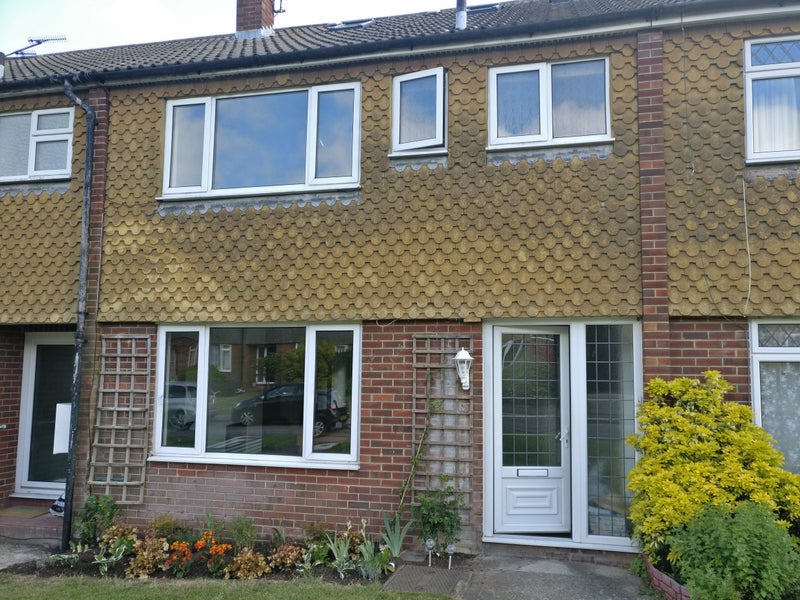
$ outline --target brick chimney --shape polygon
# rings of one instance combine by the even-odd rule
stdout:
[[[274,22],[274,0],[237,0],[236,23],[236,32],[240,32],[272,29]]]

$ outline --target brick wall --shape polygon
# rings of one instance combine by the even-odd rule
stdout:
[[[482,386],[480,325],[449,322],[368,322],[363,325],[363,340],[360,454],[360,469],[351,471],[272,467],[188,464],[177,462],[151,462],[147,469],[145,499],[144,504],[124,507],[123,519],[134,524],[144,525],[156,515],[169,514],[192,525],[202,526],[207,510],[217,519],[230,520],[239,515],[253,519],[261,537],[270,536],[273,527],[282,527],[290,536],[302,536],[304,525],[315,524],[342,531],[350,520],[354,527],[360,527],[362,518],[367,519],[369,532],[376,538],[383,527],[383,514],[397,509],[399,491],[409,472],[412,453],[412,339],[415,334],[468,335],[474,338],[474,359],[472,389],[476,406],[474,424],[474,474],[469,511],[465,519],[461,546],[479,543],[482,511],[482,431],[481,412],[478,408]],[[105,327],[103,333],[155,332],[151,326],[122,326]]]
[[[0,429],[0,504],[14,491],[19,430],[20,406],[24,337],[22,333],[1,333],[0,338],[0,427],[5,425],[5,429]]]

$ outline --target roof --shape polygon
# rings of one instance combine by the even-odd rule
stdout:
[[[468,7],[467,29],[455,31],[455,8],[437,11],[377,18],[363,21],[278,28],[260,36],[231,34],[59,53],[23,58],[8,57],[0,91],[43,86],[70,78],[75,83],[86,82],[106,83],[140,77],[171,76],[192,73],[297,64],[310,61],[355,58],[379,52],[398,51],[502,39],[515,35],[531,35],[633,21],[644,28],[654,19],[674,15],[782,5],[787,3],[776,0],[512,0]]]

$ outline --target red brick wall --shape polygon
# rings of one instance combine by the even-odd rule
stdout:
[[[747,404],[751,403],[749,347],[749,334],[747,322],[743,320],[718,320],[688,320],[672,321],[670,325],[670,362],[672,366],[672,377],[699,377],[702,372],[708,370],[717,370],[734,388],[725,398]]]
[[[17,448],[18,444],[24,339],[24,335],[20,333],[2,333],[0,337],[0,426],[4,425],[6,429],[0,429],[0,503],[6,500],[14,490],[15,483]]]
[[[475,408],[474,439],[474,476],[469,517],[461,536],[465,544],[479,541],[482,510],[482,412],[479,407],[482,386],[480,325],[445,322],[368,322],[363,327],[360,457],[360,469],[356,471],[153,462],[148,465],[145,504],[124,507],[123,517],[127,522],[144,525],[156,515],[169,514],[192,525],[202,526],[207,510],[214,518],[228,520],[241,515],[253,519],[262,537],[269,536],[273,527],[282,527],[290,536],[301,536],[304,524],[321,524],[332,529],[344,530],[348,521],[360,529],[362,517],[368,520],[368,531],[377,538],[383,527],[382,514],[396,510],[401,486],[409,473],[412,453],[411,410],[412,394],[412,340],[414,334],[468,334],[474,338],[472,390]],[[115,326],[104,331],[122,333],[136,329],[128,326]],[[138,332],[153,329],[139,327]]]

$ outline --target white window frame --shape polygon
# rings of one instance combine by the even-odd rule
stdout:
[[[27,172],[22,174],[0,177],[0,181],[32,180],[62,178],[71,175],[72,171],[73,132],[74,122],[74,108],[68,108],[48,109],[0,114],[0,118],[24,115],[30,115],[30,128],[28,140]],[[66,141],[66,154],[63,169],[36,170],[35,163],[37,145],[56,141]],[[68,114],[68,124],[62,128],[39,130],[38,123],[40,117],[55,114]]]
[[[174,199],[199,196],[226,197],[251,194],[280,193],[303,191],[317,191],[327,188],[357,187],[360,179],[360,132],[361,86],[359,82],[353,82],[300,88],[285,89],[248,94],[241,94],[167,101],[164,160],[163,197]],[[214,124],[216,120],[217,101],[225,99],[290,93],[299,91],[308,91],[308,99],[305,180],[300,184],[292,184],[252,187],[213,189]],[[354,98],[352,118],[353,127],[351,166],[351,175],[336,177],[315,177],[316,168],[319,96],[325,93],[352,89]],[[171,187],[173,129],[175,107],[203,104],[204,108],[203,145],[200,184],[195,186]]]
[[[766,325],[797,324],[797,321],[785,320],[759,320],[750,322],[750,343],[752,406],[754,420],[757,425],[763,427],[762,415],[763,405],[761,395],[761,363],[800,363],[800,347],[787,347],[761,346],[759,340],[759,326]]]
[[[516,146],[560,146],[604,142],[612,141],[610,115],[609,58],[598,57],[583,60],[554,63],[535,63],[489,68],[489,148],[501,149]],[[597,62],[602,61],[604,65],[605,83],[604,87],[605,103],[605,133],[566,137],[553,137],[552,82],[551,71],[554,66],[584,62]],[[537,71],[539,75],[540,134],[512,136],[499,136],[497,131],[498,117],[497,76],[501,74]]]
[[[800,147],[793,150],[781,151],[758,151],[755,146],[753,94],[753,82],[761,80],[768,80],[789,77],[800,77],[800,62],[771,64],[754,66],[752,62],[752,46],[766,43],[792,41],[800,40],[800,36],[788,36],[784,37],[756,39],[745,41],[744,57],[745,71],[745,94],[746,152],[746,160],[751,163],[784,161],[800,159]]]
[[[220,326],[163,326],[158,329],[157,388],[153,433],[153,451],[149,461],[170,461],[179,460],[183,462],[208,464],[269,466],[350,470],[359,469],[361,337],[361,325],[346,323],[323,325],[302,325],[305,329],[305,373],[315,373],[316,339],[318,333],[324,331],[353,331],[353,354],[352,395],[348,404],[350,424],[350,452],[346,454],[314,453],[313,448],[313,435],[312,431],[315,406],[314,397],[314,376],[306,377],[304,384],[304,397],[303,444],[301,456],[286,456],[262,454],[240,454],[205,452],[208,404],[201,399],[209,398],[208,376],[211,330]],[[197,365],[198,369],[196,413],[194,447],[163,446],[164,408],[164,395],[166,371],[167,334],[176,332],[198,332]],[[260,327],[264,325],[251,324],[247,326]]]
[[[393,82],[392,107],[392,144],[394,152],[405,152],[413,150],[436,148],[443,149],[445,145],[446,129],[445,125],[446,79],[443,66],[431,69],[406,74],[394,77]],[[401,89],[404,82],[434,77],[436,86],[435,109],[436,132],[433,137],[402,143],[400,139],[402,119],[401,110]]]

